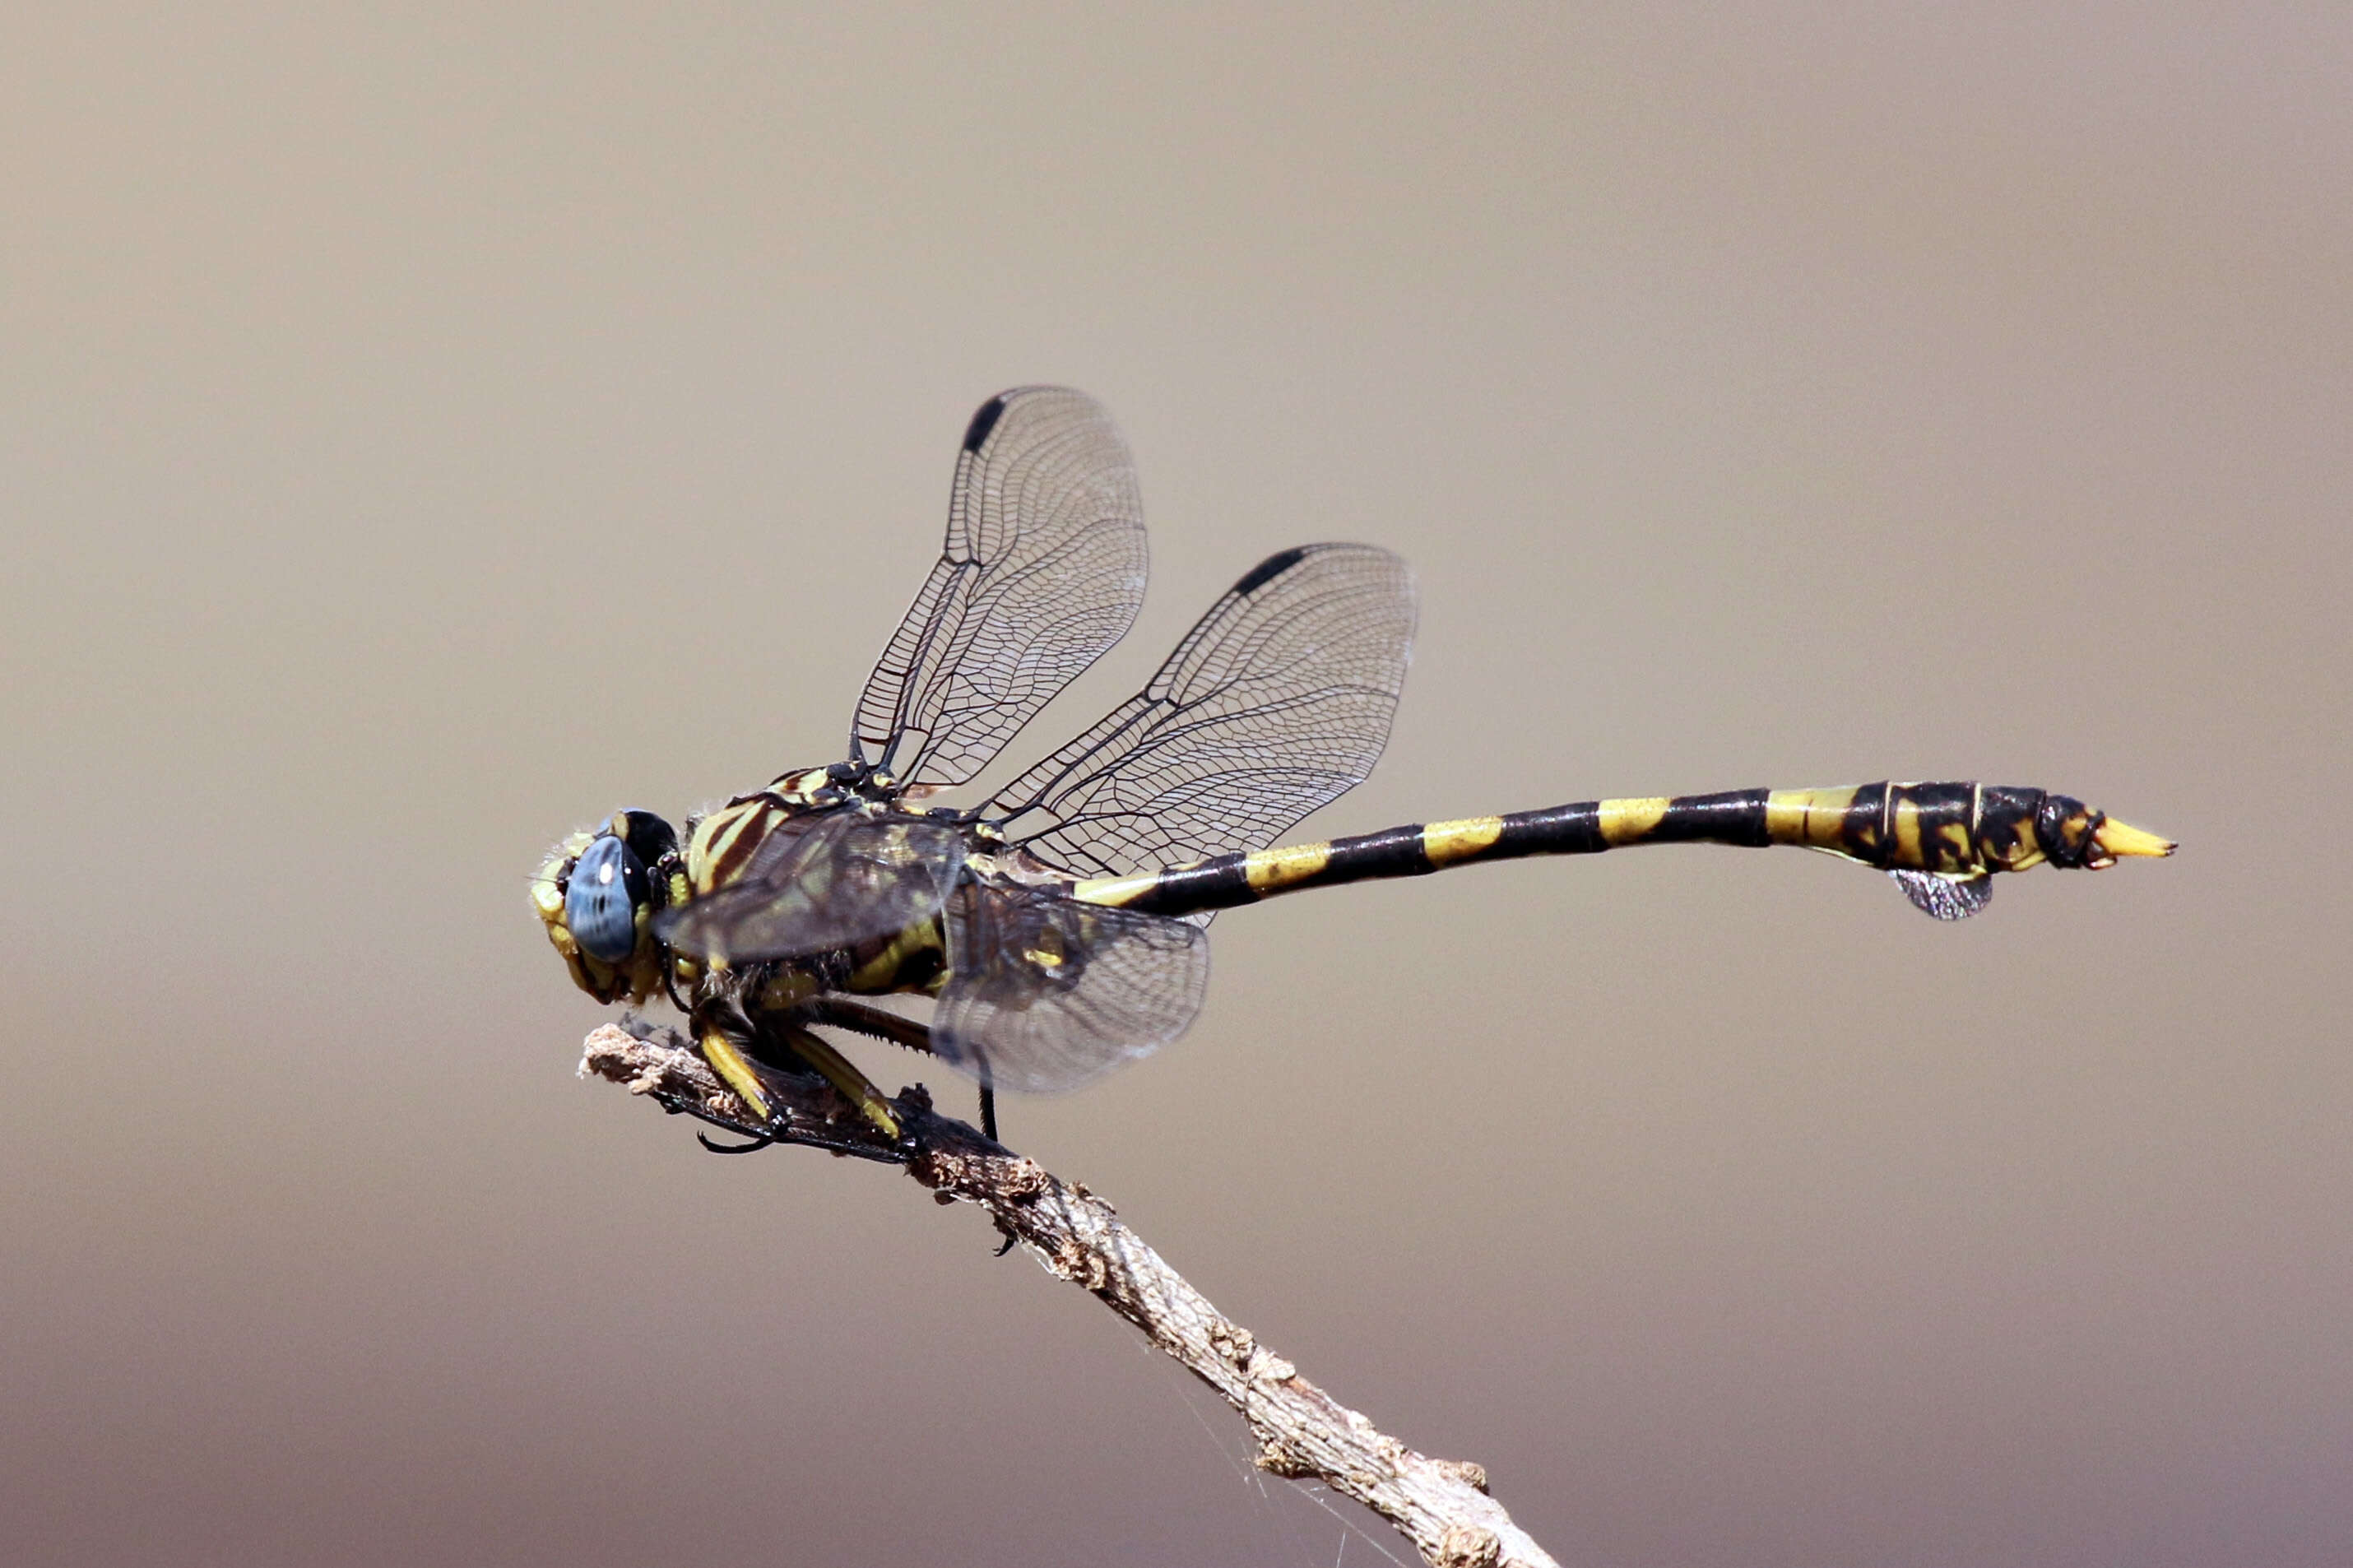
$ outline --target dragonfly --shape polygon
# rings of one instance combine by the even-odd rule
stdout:
[[[1284,846],[1279,836],[1366,778],[1386,746],[1416,629],[1414,581],[1400,557],[1365,543],[1316,543],[1278,551],[1234,582],[1134,695],[977,805],[956,809],[925,803],[974,779],[1041,709],[1126,633],[1145,593],[1147,543],[1134,459],[1103,406],[1071,388],[1030,385],[989,398],[969,422],[957,456],[944,550],[866,681],[843,762],[794,770],[678,826],[631,807],[558,845],[532,883],[535,911],[577,985],[603,1005],[667,996],[685,1013],[695,1047],[764,1124],[776,1125],[763,1074],[819,1075],[890,1140],[902,1136],[887,1098],[821,1031],[873,1037],[928,1053],[978,1082],[984,1131],[996,1137],[996,1090],[1072,1090],[1181,1037],[1204,1005],[1210,921],[1219,910],[1304,889],[1501,860],[1671,843],[1808,847],[1883,870],[1928,916],[1956,921],[1985,908],[1993,875],[2049,867],[2098,869],[2177,847],[2063,794],[1978,783],[1905,783],[1600,799]],[[930,998],[928,1022],[870,1001],[896,994]]]

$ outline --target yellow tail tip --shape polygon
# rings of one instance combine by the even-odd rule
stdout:
[[[2173,855],[2178,846],[2172,841],[2110,818],[2103,822],[2094,836],[2095,843],[2107,855],[2117,858],[2160,858]]]

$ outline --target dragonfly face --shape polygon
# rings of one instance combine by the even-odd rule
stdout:
[[[653,916],[683,895],[676,832],[668,822],[649,812],[623,808],[599,828],[575,835],[552,854],[533,881],[534,906],[556,951],[565,958],[576,984],[600,1002],[644,1001],[662,985],[669,961],[667,950],[652,933]]]
[[[988,400],[967,427],[956,464],[944,548],[860,696],[843,763],[789,773],[675,830],[652,814],[628,809],[560,847],[534,884],[535,908],[577,984],[600,1002],[676,999],[712,1065],[764,1117],[761,1072],[817,1070],[894,1138],[897,1127],[881,1093],[813,1029],[849,1028],[934,1054],[983,1084],[1046,1092],[1073,1089],[1182,1035],[1203,1002],[1212,912],[1288,891],[1528,855],[1583,854],[1645,843],[1783,844],[1824,850],[1888,871],[1919,909],[1949,921],[1983,909],[1991,875],[2040,864],[2094,868],[2173,847],[2063,795],[1977,784],[1905,784],[1601,800],[1267,849],[1292,825],[1362,781],[1383,750],[1409,656],[1415,614],[1410,573],[1394,554],[1364,544],[1313,544],[1278,552],[1234,583],[1134,696],[983,803],[959,813],[914,804],[970,781],[1028,721],[1125,632],[1144,595],[1145,542],[1133,462],[1102,406],[1069,389],[1030,386]],[[933,998],[928,1025],[852,1000],[896,993]]]

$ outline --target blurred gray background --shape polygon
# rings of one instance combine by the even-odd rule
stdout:
[[[1675,848],[1356,889],[1227,915],[1208,1011],[1182,1045],[1080,1098],[1008,1104],[1014,1142],[1105,1194],[1228,1312],[1409,1443],[1487,1464],[1504,1504],[1564,1561],[1599,1564],[2339,1564],[2353,1556],[2345,736],[2353,360],[2353,25],[2342,7],[1604,8],[820,9],[423,5],[19,10],[0,61],[0,629],[8,1045],[0,1113],[0,1523],[11,1563],[1365,1563],[1393,1537],[1246,1468],[1235,1422],[1112,1317],[890,1173],[799,1152],[715,1161],[677,1123],[571,1072],[598,1009],[573,990],[527,910],[524,883],[550,842],[625,802],[680,814],[839,752],[860,679],[935,552],[957,435],[985,395],[1049,379],[1104,397],[1137,451],[1156,547],[1153,596],[1133,638],[1013,749],[1035,757],[1134,685],[1215,593],[1272,548],[1323,537],[1381,542],[1419,564],[1420,647],[1388,760],[1310,833],[1614,795],[1971,775],[2068,790],[2187,845],[2172,863],[2006,880],[1987,918],[1938,929],[1873,875],[1815,857]],[[881,1048],[863,1056],[889,1083],[938,1074]]]

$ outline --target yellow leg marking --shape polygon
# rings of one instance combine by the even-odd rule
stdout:
[[[1598,804],[1598,826],[1604,842],[1613,847],[1638,842],[1655,827],[1669,809],[1670,800],[1666,797],[1606,799]]]
[[[2109,855],[2119,858],[2158,858],[2171,856],[2178,847],[2173,841],[2109,818],[2094,834],[2095,844]]]
[[[850,1062],[818,1037],[804,1029],[794,1029],[789,1037],[794,1047],[870,1121],[894,1141],[901,1136],[900,1128],[881,1091]]]
[[[1442,868],[1473,858],[1497,842],[1503,833],[1504,822],[1500,815],[1427,825],[1422,837],[1425,854],[1433,866]]]
[[[773,1121],[773,1112],[762,1090],[751,1064],[716,1030],[703,1033],[699,1042],[704,1058],[721,1077],[746,1103],[762,1121]]]
[[[1244,861],[1244,873],[1249,885],[1255,892],[1263,894],[1296,885],[1321,873],[1329,863],[1331,850],[1329,843],[1315,843],[1275,847],[1252,853]]]
[[[1814,848],[1844,855],[1846,851],[1843,826],[1856,792],[1854,786],[1769,792],[1767,807],[1767,837],[1774,844]]]

